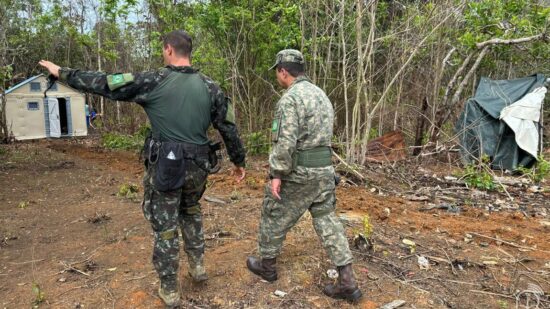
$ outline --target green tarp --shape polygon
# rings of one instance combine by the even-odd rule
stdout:
[[[486,78],[481,78],[474,96],[467,100],[463,111],[455,127],[461,146],[461,156],[466,163],[479,159],[483,154],[489,156],[493,169],[515,170],[519,166],[531,167],[537,159],[519,147],[517,143],[514,131],[503,121],[499,119],[501,111],[506,107],[521,99],[535,89],[544,86],[545,78],[541,73],[533,76],[512,80],[493,80]]]

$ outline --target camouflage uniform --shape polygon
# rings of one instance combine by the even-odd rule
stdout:
[[[153,181],[156,170],[155,164],[146,169],[143,181],[144,187],[144,197],[142,205],[144,216],[151,223],[154,233],[153,263],[161,278],[174,276],[178,273],[179,261],[179,251],[178,224],[182,234],[184,245],[184,249],[187,254],[190,266],[202,262],[204,251],[204,241],[201,210],[199,201],[205,191],[206,187],[208,159],[207,157],[200,157],[195,159],[187,165],[184,185],[181,190],[163,192],[155,189]]]
[[[77,89],[101,95],[114,100],[134,101],[144,108],[151,123],[153,137],[162,141],[172,141],[186,143],[187,147],[197,151],[193,158],[186,158],[186,173],[184,185],[181,189],[170,191],[158,191],[152,183],[158,166],[147,162],[144,180],[144,198],[142,206],[145,218],[151,223],[154,233],[153,263],[161,279],[172,278],[161,282],[175,282],[179,265],[179,249],[178,224],[181,230],[190,265],[202,262],[204,251],[204,241],[201,209],[199,201],[205,190],[209,166],[207,153],[208,141],[206,131],[210,123],[219,131],[224,141],[230,159],[236,166],[245,166],[245,153],[235,123],[234,111],[231,103],[218,86],[209,78],[190,67],[168,66],[155,71],[147,72],[108,75],[100,72],[87,72],[65,68],[60,68],[60,80]]]
[[[259,254],[264,259],[273,259],[279,255],[287,233],[308,209],[311,213],[315,230],[332,261],[337,266],[343,266],[352,262],[352,257],[343,227],[335,213],[335,192],[334,169],[330,162],[330,148],[333,129],[334,112],[330,101],[324,92],[304,76],[298,76],[278,102],[272,129],[273,145],[269,160],[271,178],[281,178],[280,201],[273,196],[269,183],[265,188],[265,195],[262,208],[259,236]],[[302,165],[298,159],[300,152],[324,148],[329,152],[328,165],[320,167],[307,167]],[[277,62],[293,62],[297,56],[302,57],[300,53],[295,55],[293,50],[284,50],[278,54]]]

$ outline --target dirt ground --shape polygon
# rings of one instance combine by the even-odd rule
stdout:
[[[342,216],[355,258],[354,269],[365,298],[358,304],[332,300],[323,295],[322,287],[331,280],[326,273],[332,266],[313,229],[310,216],[306,214],[288,236],[278,264],[279,280],[274,283],[264,282],[246,271],[245,257],[256,253],[256,239],[265,175],[265,158],[249,159],[247,180],[237,185],[229,174],[229,164],[210,178],[205,196],[225,203],[202,200],[206,241],[206,264],[210,279],[203,285],[192,284],[187,274],[185,256],[181,255],[180,277],[184,308],[377,308],[395,300],[406,301],[402,308],[550,308],[550,232],[548,192],[528,193],[516,192],[522,199],[520,207],[497,210],[482,205],[506,198],[502,194],[481,196],[471,193],[468,198],[453,197],[460,210],[428,208],[439,203],[430,195],[428,200],[412,201],[406,195],[423,193],[387,188],[401,188],[393,179],[386,180],[383,168],[371,172],[379,178],[374,185],[355,186],[345,181],[338,187],[338,213]],[[140,206],[142,166],[135,153],[105,150],[89,139],[18,143],[0,148],[0,308],[163,308],[157,295],[158,279],[151,264],[152,236],[150,227],[143,217]],[[372,247],[353,236],[363,231],[366,214],[373,226]],[[136,197],[118,197],[121,186],[134,183],[140,187]],[[428,175],[449,173],[444,166],[421,167]],[[273,293],[278,290],[288,293],[282,298]],[[425,258],[429,264],[422,267],[420,261]],[[462,191],[448,186],[447,191]]]

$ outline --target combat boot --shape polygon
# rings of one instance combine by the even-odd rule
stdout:
[[[354,302],[360,299],[363,293],[359,290],[355,281],[351,263],[344,266],[337,267],[338,273],[339,273],[338,280],[336,284],[330,284],[325,287],[324,290],[325,295],[337,299],[344,299],[349,301]]]
[[[273,282],[277,280],[277,273],[275,265],[276,265],[276,258],[268,259],[260,259],[253,257],[247,257],[247,267],[250,271],[259,276],[265,280],[269,282]]]
[[[171,275],[160,279],[161,281],[158,293],[160,298],[161,298],[168,308],[172,308],[176,307],[180,305],[180,295],[179,290],[177,284],[177,279],[175,275]]]
[[[196,259],[189,258],[189,267],[188,272],[193,281],[197,283],[207,281],[208,277],[204,266],[203,259],[204,258]]]

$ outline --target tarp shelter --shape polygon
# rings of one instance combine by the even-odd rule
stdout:
[[[6,118],[8,130],[13,137],[17,140],[35,139],[52,137],[56,138],[64,136],[87,136],[87,131],[85,112],[85,95],[59,82],[55,83],[47,93],[48,98],[44,98],[44,92],[47,86],[47,78],[41,74],[30,78],[12,87],[5,92],[6,98]]]
[[[483,155],[489,156],[493,169],[514,170],[521,166],[529,167],[535,164],[540,145],[541,111],[546,90],[544,86],[545,78],[541,73],[533,76],[512,80],[493,80],[486,78],[481,78],[474,96],[468,100],[455,128],[460,140],[462,158],[467,162],[477,160]]]

